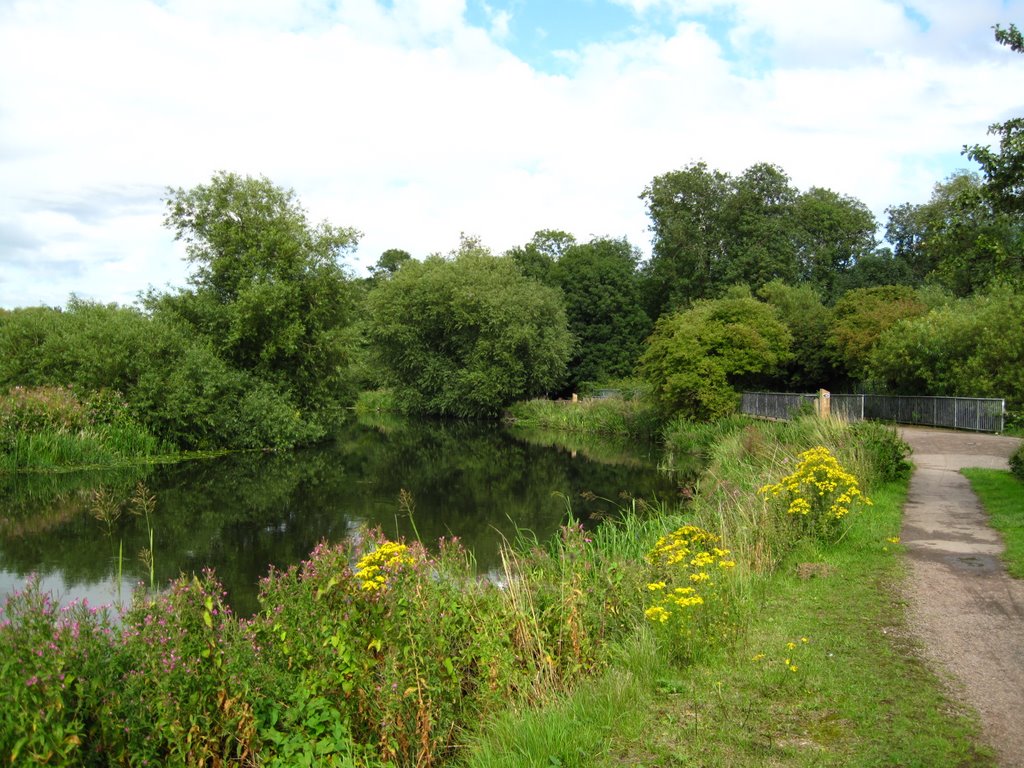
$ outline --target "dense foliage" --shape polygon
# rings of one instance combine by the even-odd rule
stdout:
[[[424,261],[409,262],[370,292],[366,299],[367,333],[383,382],[394,388],[401,407],[412,412],[467,417],[494,416],[513,401],[557,390],[563,382],[572,344],[559,291],[524,276],[511,259],[493,256],[476,241],[467,239],[449,258],[434,256]]]
[[[1006,397],[1011,410],[1024,409],[1024,295],[1004,287],[937,307],[926,314],[911,316],[897,323],[881,334],[865,363],[868,374],[882,386],[899,393],[922,393],[983,397]]]
[[[808,283],[832,300],[858,259],[874,251],[876,222],[862,202],[818,187],[800,194],[780,167],[762,163],[752,166],[737,178],[711,169],[703,162],[656,177],[642,194],[651,217],[654,246],[652,258],[645,268],[647,307],[652,317],[699,299],[718,298],[730,286],[741,281],[756,289],[776,279],[790,284]]]
[[[755,384],[762,375],[774,373],[790,356],[791,335],[772,307],[748,296],[699,301],[688,310],[664,316],[658,321],[639,364],[639,372],[652,384],[652,395],[664,412],[681,414],[695,420],[715,418],[733,411],[737,405],[737,387]]]
[[[71,299],[64,310],[39,307],[14,310],[0,317],[0,386],[69,386],[86,400],[101,391],[114,391],[124,398],[125,417],[135,420],[171,447],[182,449],[281,447],[314,441],[324,436],[355,393],[349,381],[349,355],[354,346],[351,329],[356,292],[337,260],[355,245],[356,232],[323,224],[312,226],[292,194],[262,179],[219,173],[207,185],[169,191],[167,224],[187,245],[188,260],[196,267],[189,288],[170,293],[148,292],[143,310]]]

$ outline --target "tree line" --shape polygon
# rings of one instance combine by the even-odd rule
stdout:
[[[1024,119],[992,125],[1000,147],[964,147],[982,172],[961,171],[937,183],[928,202],[890,206],[883,229],[862,201],[824,188],[797,189],[781,167],[761,162],[734,176],[699,162],[654,178],[641,194],[649,216],[654,249],[648,261],[625,238],[597,237],[582,243],[566,232],[546,229],[503,254],[494,254],[476,238],[464,236],[455,250],[418,260],[399,248],[385,251],[365,279],[356,277],[342,265],[361,235],[352,228],[312,222],[293,193],[265,179],[220,172],[204,185],[167,191],[165,224],[184,245],[192,271],[185,288],[144,293],[136,307],[97,304],[72,297],[64,310],[37,306],[0,312],[0,388],[61,386],[85,393],[117,391],[135,418],[161,439],[180,448],[275,447],[314,442],[327,436],[362,391],[388,389],[392,406],[414,414],[493,418],[516,399],[572,393],[589,384],[627,380],[647,390],[661,411],[702,420],[734,409],[740,388],[872,390],[941,395],[1006,396],[1014,410],[1024,407]],[[1022,52],[1020,32],[1013,26],[995,31],[1000,42]]]

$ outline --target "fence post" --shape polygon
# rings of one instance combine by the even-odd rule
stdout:
[[[829,418],[830,414],[830,392],[824,389],[819,389],[818,394],[818,415],[822,418]]]

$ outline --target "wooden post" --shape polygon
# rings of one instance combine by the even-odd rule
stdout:
[[[830,392],[824,389],[819,389],[818,394],[818,415],[822,418],[829,418],[830,414]]]
[[[573,403],[577,403],[578,401],[578,397],[577,393],[573,393],[572,396],[572,401]]]

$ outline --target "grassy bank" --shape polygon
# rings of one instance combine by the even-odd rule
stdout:
[[[9,760],[70,765],[188,764],[388,766],[499,765],[690,764],[711,751],[719,764],[761,764],[759,757],[798,754],[833,761],[864,754],[884,764],[919,751],[941,765],[972,753],[970,724],[950,716],[936,684],[901,643],[899,609],[886,590],[898,574],[895,544],[886,541],[898,528],[899,489],[884,485],[902,471],[900,445],[892,430],[807,420],[786,424],[753,423],[723,429],[689,508],[630,505],[619,522],[588,531],[570,520],[549,543],[524,537],[505,548],[500,579],[482,582],[458,541],[428,549],[365,532],[345,543],[319,546],[302,565],[271,574],[261,585],[260,610],[251,620],[237,619],[223,602],[223,590],[212,574],[180,580],[163,594],[142,596],[117,623],[84,605],[62,610],[33,586],[8,600],[0,627],[0,750]],[[882,489],[872,508],[861,489]],[[912,726],[934,735],[923,742]]]
[[[0,473],[28,470],[64,470],[91,467],[115,467],[174,453],[173,449],[163,444],[128,412],[127,404],[114,392],[98,392],[81,399],[72,389],[59,387],[16,387],[0,397]]]
[[[575,402],[538,399],[516,403],[507,410],[506,417],[519,426],[573,433],[584,433],[619,436],[647,440],[658,436],[661,426],[658,416],[651,406],[644,400],[609,397],[596,399],[584,398]]]
[[[977,720],[948,700],[941,682],[923,665],[907,632],[898,586],[903,573],[897,536],[906,486],[902,461],[891,462],[899,447],[876,427],[861,428],[861,435],[804,421],[786,425],[749,425],[729,430],[711,451],[713,458],[690,519],[724,524],[738,561],[747,568],[740,585],[742,611],[733,614],[739,629],[728,642],[707,645],[704,652],[679,660],[651,625],[622,645],[616,662],[607,672],[541,710],[505,713],[486,728],[465,764],[472,766],[617,766],[621,765],[838,766],[917,765],[982,766],[995,764],[989,751],[979,745]],[[873,477],[872,506],[864,508],[837,542],[793,535],[793,529],[771,517],[758,497],[758,483],[793,466],[794,450],[810,443],[827,443],[867,477]]]
[[[1016,578],[1024,578],[1024,483],[1009,471],[975,468],[970,468],[962,470],[989,516],[991,524],[1001,534],[1006,548],[1002,556],[1009,574]]]

